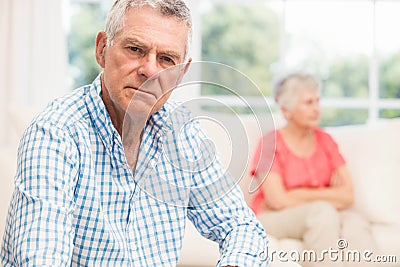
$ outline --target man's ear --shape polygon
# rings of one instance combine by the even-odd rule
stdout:
[[[96,56],[96,60],[100,67],[104,69],[105,63],[105,56],[107,41],[106,33],[102,31],[98,33],[96,37],[96,48],[95,52]]]
[[[192,61],[192,58],[189,58],[184,68],[184,73],[185,75],[188,70]]]
[[[181,81],[184,76],[188,70],[192,61],[192,58],[189,58],[187,62],[186,62],[184,67],[182,68],[184,69],[180,69],[180,73],[178,77],[177,78],[177,84],[176,82],[177,86]]]

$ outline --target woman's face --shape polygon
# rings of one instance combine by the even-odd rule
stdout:
[[[312,90],[305,85],[299,84],[295,94],[296,99],[290,109],[286,109],[284,112],[288,122],[295,124],[300,127],[305,128],[314,128],[319,125],[320,117],[319,94],[316,90]]]

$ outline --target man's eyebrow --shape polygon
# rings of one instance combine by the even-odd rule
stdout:
[[[145,46],[141,41],[135,38],[127,38],[123,40],[122,43],[127,44],[134,44],[138,45]]]
[[[183,57],[182,56],[179,52],[172,50],[166,50],[164,51],[160,51],[159,54],[165,55],[175,59],[178,60],[179,60]],[[135,38],[127,38],[122,41],[122,42],[124,45],[129,44],[137,45],[141,47],[147,47],[144,43],[139,40]]]
[[[163,54],[176,59],[180,59],[182,58],[181,54],[178,53],[178,52],[170,50],[165,50],[167,51],[161,51],[160,54]]]

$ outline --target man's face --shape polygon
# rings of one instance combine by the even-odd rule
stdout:
[[[177,76],[181,77],[191,61],[190,58],[186,66],[178,65],[184,62],[187,43],[188,31],[187,25],[173,17],[164,16],[154,9],[148,6],[138,8],[129,8],[125,16],[123,27],[116,35],[111,46],[106,46],[107,37],[103,31],[98,34],[96,42],[96,59],[104,70],[102,83],[103,99],[109,111],[111,116],[120,115],[128,111],[136,116],[145,116],[158,111],[168,98],[171,92],[171,83],[176,84]],[[172,78],[175,82],[166,82],[164,76],[149,83],[148,79],[162,71],[175,66],[175,70]]]

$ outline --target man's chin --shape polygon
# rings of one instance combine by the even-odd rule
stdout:
[[[141,117],[139,118],[148,117],[160,110],[165,103],[168,99],[168,97],[164,96],[159,99],[153,105],[147,104],[141,101],[134,101],[134,100],[130,102],[128,107],[127,107],[126,111],[132,119],[135,119],[135,117]]]
[[[126,111],[126,115],[128,115],[130,119],[134,119],[133,120],[137,119],[141,119],[150,117],[154,112],[154,106],[140,105],[136,105],[133,103],[132,102]]]

